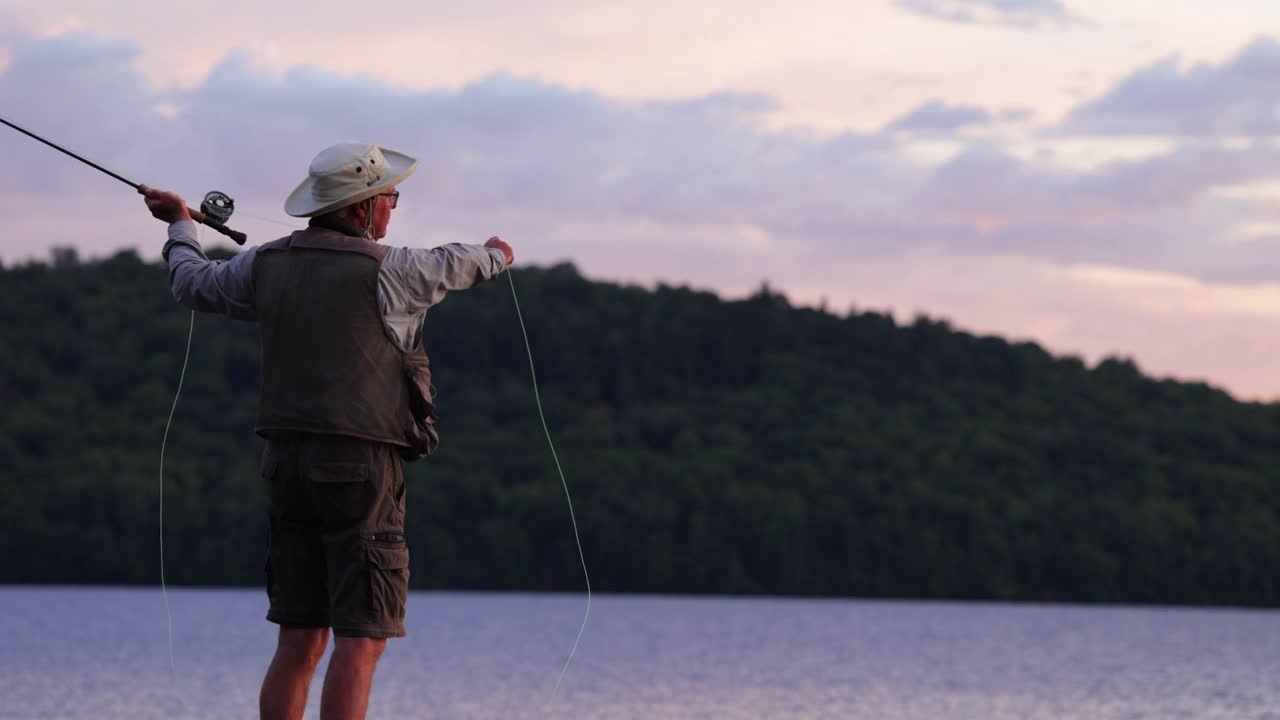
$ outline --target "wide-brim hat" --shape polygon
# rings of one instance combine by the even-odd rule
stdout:
[[[285,203],[285,213],[297,217],[309,217],[324,214],[372,197],[402,181],[416,170],[418,161],[410,156],[371,144],[346,143],[332,146],[320,152],[311,162],[307,178],[290,194]]]

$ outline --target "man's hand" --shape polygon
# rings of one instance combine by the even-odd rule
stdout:
[[[180,221],[192,219],[185,201],[178,194],[157,190],[141,184],[138,189],[139,193],[145,195],[144,200],[151,214],[156,218],[170,224]]]
[[[485,248],[499,248],[504,252],[506,259],[506,264],[509,266],[514,263],[514,256],[512,248],[498,237],[494,236],[489,239],[485,244]]]

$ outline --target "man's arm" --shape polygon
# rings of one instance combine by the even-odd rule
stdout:
[[[514,259],[510,246],[495,237],[484,246],[453,243],[429,249],[405,248],[392,248],[384,260],[379,275],[379,301],[384,319],[394,339],[406,350],[412,349],[419,341],[422,318],[428,309],[441,302],[449,291],[468,289],[495,277],[508,267]]]
[[[468,289],[495,277],[507,267],[507,256],[501,248],[454,243],[430,249],[392,248],[383,262],[380,277],[380,288],[390,307],[413,314],[420,314],[441,301],[448,291]]]
[[[176,300],[190,309],[204,312],[223,313],[240,320],[256,320],[252,271],[256,248],[251,249],[226,262],[212,261],[205,254],[197,239],[196,227],[182,198],[176,194],[141,185],[138,190],[153,216],[169,224],[168,235],[162,254],[169,267],[171,290]]]
[[[236,319],[250,321],[257,320],[254,298],[253,264],[257,248],[252,248],[227,261],[213,261],[206,256],[197,239],[195,222],[188,220],[180,220],[169,225],[169,239],[163,250],[163,255],[169,267],[171,290],[176,301],[193,310],[214,313],[222,313]]]

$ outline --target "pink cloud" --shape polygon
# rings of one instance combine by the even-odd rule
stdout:
[[[1117,162],[1081,172],[1023,161],[990,141],[970,144],[952,160],[932,168],[912,161],[899,142],[883,134],[846,133],[828,138],[768,129],[763,120],[776,101],[753,93],[718,93],[690,99],[633,102],[501,72],[458,88],[413,89],[309,67],[262,67],[247,53],[231,53],[200,85],[182,90],[156,88],[137,69],[137,48],[80,33],[49,38],[21,37],[0,80],[0,96],[22,98],[16,119],[142,182],[178,189],[193,200],[209,188],[231,192],[244,212],[286,222],[278,206],[318,149],[337,141],[370,140],[418,155],[424,166],[406,186],[393,241],[417,245],[503,234],[528,244],[533,261],[572,258],[592,274],[695,282],[727,290],[755,287],[761,277],[844,301],[926,309],[978,329],[1045,338],[1054,349],[1090,354],[1130,350],[1154,371],[1220,378],[1245,392],[1264,392],[1264,379],[1203,326],[1190,341],[1177,320],[1125,300],[1124,293],[1055,273],[1077,264],[1160,271],[1206,282],[1183,291],[1186,300],[1215,297],[1214,285],[1260,283],[1280,271],[1280,247],[1268,241],[1242,245],[1228,235],[1235,222],[1271,215],[1266,202],[1214,199],[1214,187],[1272,179],[1280,173],[1280,153],[1265,144],[1240,150],[1191,142],[1147,160]],[[14,133],[0,135],[0,256],[10,259],[45,254],[51,245],[74,244],[93,255],[136,244],[154,254],[163,235],[127,189]],[[1212,325],[1239,347],[1267,349],[1268,321],[1223,309]],[[278,236],[285,228],[244,215],[234,221],[259,241]]]

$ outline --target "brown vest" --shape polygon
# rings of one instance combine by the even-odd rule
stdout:
[[[407,447],[411,445],[414,422],[412,410],[421,411],[419,397],[411,409],[410,389],[415,372],[426,373],[422,388],[431,386],[426,357],[421,348],[405,355],[388,335],[377,303],[378,269],[389,250],[381,244],[316,225],[260,247],[253,268],[254,291],[261,334],[261,397],[256,431],[266,437],[279,430],[344,435]]]

